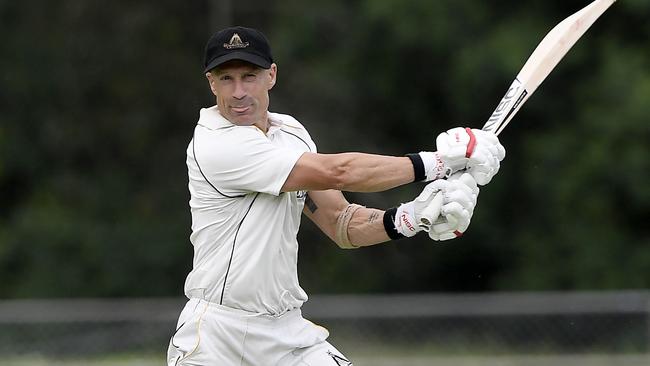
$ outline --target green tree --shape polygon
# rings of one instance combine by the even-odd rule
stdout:
[[[58,4],[38,0],[30,2],[0,1],[0,289],[1,297],[179,295],[191,261],[185,150],[200,108],[214,103],[201,71],[203,45],[216,25],[215,18],[262,28],[271,39],[280,76],[272,95],[272,110],[294,115],[307,126],[322,152],[358,151],[399,154],[433,148],[436,134],[456,125],[481,126],[541,37],[563,18],[584,6],[585,2],[443,0],[273,1],[249,0],[232,3],[232,14],[221,14],[213,1],[119,1],[103,4],[71,0]],[[310,292],[363,292],[647,288],[650,284],[650,256],[648,167],[650,63],[647,47],[650,31],[645,18],[650,6],[646,0],[630,0],[616,3],[573,48],[500,137],[508,151],[499,176],[482,190],[470,230],[462,239],[436,244],[423,237],[356,251],[340,251],[305,218],[301,234],[300,277]],[[414,184],[378,194],[346,194],[351,200],[384,209],[415,197],[423,185]]]

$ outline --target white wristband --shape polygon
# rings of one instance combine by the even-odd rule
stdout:
[[[432,152],[424,151],[419,153],[423,163],[425,171],[426,181],[430,181],[447,177],[452,173],[451,168],[447,167],[441,156],[438,152]]]
[[[406,237],[411,237],[417,234],[421,230],[417,224],[413,201],[407,203],[401,204],[397,209],[394,220],[395,229],[401,234]]]

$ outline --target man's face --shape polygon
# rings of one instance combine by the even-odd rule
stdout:
[[[234,60],[226,63],[206,74],[212,91],[216,98],[220,113],[229,121],[237,125],[256,125],[264,130],[267,126],[267,113],[269,105],[269,91],[275,84],[277,69],[276,65],[272,64],[270,69],[263,69],[246,62]]]

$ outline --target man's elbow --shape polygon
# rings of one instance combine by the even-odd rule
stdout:
[[[286,182],[283,191],[288,189],[323,190],[327,190],[332,189],[341,191],[353,188],[355,184],[353,172],[350,162],[350,158],[342,154],[334,154],[330,155],[318,154],[313,154],[298,161]]]

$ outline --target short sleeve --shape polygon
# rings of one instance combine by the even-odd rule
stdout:
[[[206,179],[218,189],[233,194],[244,194],[252,192],[260,192],[279,196],[280,191],[296,162],[304,152],[274,145],[260,130],[251,126],[239,126],[215,131],[206,129],[198,125],[194,138],[194,152],[196,161]]]

